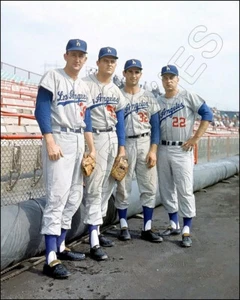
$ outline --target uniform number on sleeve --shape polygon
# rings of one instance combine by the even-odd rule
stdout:
[[[143,123],[148,122],[148,117],[146,112],[139,112],[138,114],[140,123],[141,122],[145,122]]]
[[[172,120],[172,126],[175,127],[186,127],[186,119],[183,117],[173,117]]]

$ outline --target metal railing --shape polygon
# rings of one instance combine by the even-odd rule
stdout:
[[[39,82],[42,76],[42,74],[40,74],[21,68],[15,66],[7,63],[1,62],[1,70],[3,70],[9,72],[14,75],[20,76],[27,79],[32,81]]]

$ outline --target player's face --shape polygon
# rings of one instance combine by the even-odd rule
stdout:
[[[164,88],[167,93],[167,91],[169,92],[177,90],[177,88],[179,80],[178,76],[171,74],[164,74],[162,77],[162,83]]]
[[[110,56],[106,56],[97,61],[98,71],[98,73],[105,75],[107,75],[111,76],[115,71],[117,64],[117,60],[114,58]]]
[[[64,58],[67,64],[66,63],[66,67],[70,70],[78,72],[80,71],[87,59],[86,55],[84,52],[80,51],[70,51],[65,54],[64,53]]]
[[[135,67],[131,68],[129,68],[129,69],[123,72],[123,75],[126,79],[126,86],[133,87],[133,86],[137,86],[140,79],[142,75],[142,73],[140,69]]]

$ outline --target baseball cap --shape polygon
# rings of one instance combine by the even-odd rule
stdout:
[[[171,65],[166,65],[168,66],[164,66],[161,71],[161,76],[165,74],[173,74],[177,76],[179,75],[178,70],[176,67],[177,66]]]
[[[66,51],[72,51],[76,50],[81,51],[85,53],[87,53],[87,43],[85,41],[78,39],[73,39],[69,40],[66,47]]]
[[[117,59],[118,59],[117,54],[117,52],[115,48],[109,47],[104,47],[102,48],[101,48],[99,52],[98,59],[99,59],[106,56],[111,56]]]
[[[133,67],[134,67],[138,68],[142,70],[142,65],[140,60],[134,59],[129,59],[131,60],[127,60],[124,66],[124,71],[125,71],[130,68]]]

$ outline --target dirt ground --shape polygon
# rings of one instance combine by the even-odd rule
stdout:
[[[193,221],[192,236],[193,244],[191,248],[182,248],[180,244],[181,236],[165,238],[163,242],[159,244],[150,243],[140,239],[142,220],[139,216],[129,219],[129,226],[132,239],[126,242],[118,241],[119,223],[104,233],[115,241],[115,247],[105,249],[109,256],[109,261],[97,262],[89,258],[89,246],[87,242],[82,240],[75,244],[74,249],[85,252],[86,260],[79,262],[64,262],[72,274],[67,280],[55,280],[42,274],[43,262],[36,265],[14,277],[1,281],[1,299],[8,299],[239,299],[239,176],[234,176],[203,190],[195,193],[196,198],[197,214]],[[162,205],[154,209],[153,230],[162,231],[168,223],[168,217]]]

